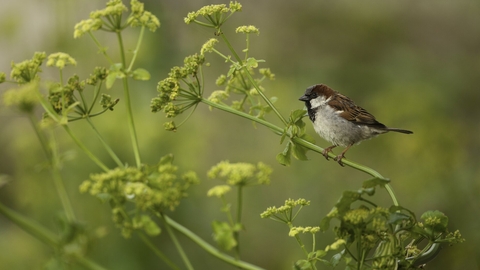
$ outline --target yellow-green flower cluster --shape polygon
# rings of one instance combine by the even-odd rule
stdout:
[[[38,82],[34,81],[27,84],[21,85],[21,87],[17,89],[11,89],[6,91],[3,96],[3,101],[6,106],[14,106],[18,108],[22,112],[28,113],[32,112],[35,105],[39,102],[37,94],[38,90]]]
[[[435,227],[441,225],[446,221],[443,221],[447,218],[446,216],[442,214],[443,215],[433,215],[425,217],[423,217],[424,219],[424,223],[426,226]]]
[[[228,161],[223,161],[211,168],[208,173],[208,177],[214,179],[216,178],[224,180],[227,184],[232,185],[236,185],[241,186],[259,184],[269,184],[272,170],[269,166],[261,162],[256,165],[248,163],[231,163]]]
[[[192,22],[198,22],[197,17],[203,17],[213,25],[217,27],[221,26],[225,21],[228,17],[224,18],[223,15],[226,13],[234,14],[233,13],[241,10],[242,7],[240,3],[231,1],[228,8],[225,4],[211,5],[205,6],[201,8],[195,12],[190,12],[184,20],[186,24],[190,24]]]
[[[310,201],[308,201],[302,198],[301,198],[297,200],[289,199],[286,200],[284,205],[279,207],[269,207],[262,213],[261,214],[261,218],[266,218],[274,216],[278,214],[286,214],[291,213],[292,209],[298,206],[302,207],[305,206],[310,205]]]
[[[220,198],[222,197],[231,190],[231,187],[228,185],[218,185],[212,188],[207,192],[207,196],[209,197],[213,197],[214,196]]]
[[[215,45],[219,42],[217,39],[213,38],[211,38],[204,44],[203,44],[201,49],[200,52],[203,56],[205,53],[206,52],[212,52],[212,49],[213,51]]]
[[[116,209],[114,213],[114,218],[119,226],[129,228],[134,227],[129,219],[124,216],[125,211],[125,203],[130,202],[134,203],[137,210],[142,211],[150,210],[159,211],[166,209],[174,210],[179,204],[181,199],[187,196],[186,190],[193,184],[198,184],[198,176],[193,172],[188,172],[181,175],[177,175],[177,166],[172,165],[173,157],[171,154],[162,158],[157,166],[145,166],[140,169],[133,167],[119,167],[104,173],[96,174],[92,174],[89,179],[83,182],[80,186],[81,193],[89,193],[100,198],[108,198]]]
[[[300,233],[309,233],[313,234],[317,233],[320,229],[320,227],[313,227],[307,226],[309,227],[305,227],[297,226],[299,227],[294,227],[290,228],[289,235],[291,237],[293,237]]]
[[[86,33],[93,31],[95,31],[101,28],[103,24],[102,20],[97,18],[95,19],[89,18],[91,19],[82,20],[74,26],[74,38],[78,38],[82,36]]]
[[[59,52],[55,53],[49,54],[46,65],[49,66],[54,66],[60,69],[62,69],[67,65],[71,65],[76,66],[76,62],[74,58],[67,54],[62,52]]]
[[[370,211],[368,209],[362,208],[356,208],[358,209],[354,209],[350,210],[344,215],[343,220],[352,224],[357,225],[363,223],[365,223],[370,215]]]
[[[225,84],[226,82],[227,77],[223,74],[221,75],[217,78],[216,82],[215,82],[217,86],[221,86]]]
[[[343,239],[337,239],[335,242],[329,245],[325,248],[325,251],[333,250],[337,250],[342,247],[342,246],[346,244],[346,241]]]
[[[175,125],[174,121],[168,121],[170,122],[165,122],[164,125],[165,130],[170,131],[176,131],[177,129],[176,125]]]
[[[122,3],[122,0],[110,0],[110,1],[106,3],[106,8],[105,8],[101,10],[92,11],[90,14],[90,18],[95,19],[99,19],[103,17],[116,16],[120,16],[124,12],[128,10],[126,6]]]
[[[54,110],[58,113],[67,108],[76,102],[77,100],[74,94],[75,91],[82,91],[84,87],[85,83],[84,82],[80,82],[78,76],[74,75],[73,77],[69,78],[68,82],[66,86],[62,86],[58,83],[53,83],[49,84],[49,88],[48,99]]]
[[[160,25],[160,22],[157,17],[152,14],[151,12],[147,11],[144,10],[144,4],[140,2],[137,0],[132,0],[131,3],[131,8],[132,12],[128,19],[127,18],[127,23],[133,27],[138,26],[143,26],[147,27],[150,31],[154,32]]]
[[[102,108],[111,110],[112,111],[114,110],[114,106],[119,103],[119,99],[112,99],[110,95],[102,93],[100,101]]]
[[[85,80],[85,83],[89,85],[96,85],[98,81],[102,81],[106,79],[108,72],[106,68],[104,67],[95,67],[94,70],[93,74],[90,75],[88,79]]]
[[[260,68],[259,71],[259,73],[266,77],[267,79],[271,80],[275,80],[275,74],[272,73],[270,69],[271,68]]]
[[[214,103],[219,103],[228,98],[229,96],[229,95],[226,91],[222,90],[215,90],[217,91],[213,91],[208,99],[210,101]]]
[[[240,26],[236,28],[236,33],[243,33],[248,34],[253,33],[259,35],[259,29],[256,27],[252,25],[248,25],[250,26]]]
[[[41,71],[40,67],[47,56],[45,52],[35,52],[33,58],[30,60],[26,60],[20,63],[16,63],[12,62],[11,65],[12,70],[11,71],[10,77],[18,83],[21,84],[30,82],[38,78],[37,73]]]
[[[173,67],[168,75],[168,77],[160,81],[157,86],[158,96],[152,99],[150,107],[153,112],[163,111],[168,118],[175,117],[198,103],[202,96],[202,90],[198,80],[197,73],[199,69],[203,64],[205,60],[204,56],[200,54],[195,54],[185,58],[183,67]],[[176,130],[177,127],[172,121],[165,126],[167,130]],[[180,84],[182,82],[188,85],[183,89]],[[194,80],[186,80],[184,79],[190,77]]]

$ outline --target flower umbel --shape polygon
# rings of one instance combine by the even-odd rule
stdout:
[[[184,20],[186,24],[190,24],[190,23],[194,22],[201,25],[216,28],[218,28],[234,13],[241,10],[242,7],[240,3],[231,1],[228,7],[224,4],[212,5],[205,6],[195,12],[190,12]],[[198,20],[199,17],[203,17],[207,22],[207,23]]]
[[[213,179],[216,178],[224,180],[228,184],[234,186],[258,185],[259,184],[269,184],[272,170],[269,166],[261,162],[256,165],[247,163],[231,163],[227,161],[223,161],[218,164],[210,169],[208,173],[208,177]]]
[[[24,62],[16,63],[12,62],[11,65],[12,70],[11,71],[10,77],[18,83],[22,84],[30,82],[38,78],[37,73],[41,72],[40,66],[41,66],[46,57],[46,52],[35,52],[35,53],[32,59],[23,61]]]
[[[3,96],[4,104],[7,106],[14,106],[22,112],[28,113],[32,112],[35,105],[39,102],[38,97],[38,90],[39,92],[38,86],[39,88],[38,82],[34,81],[27,84],[23,84],[17,89],[11,89],[6,91]]]
[[[279,207],[269,207],[261,214],[261,218],[268,218],[286,223],[291,223],[295,218],[304,206],[310,205],[310,201],[301,198],[297,200],[290,199],[286,200],[284,205]],[[298,206],[301,207],[293,214],[293,209]]]
[[[49,54],[46,65],[49,66],[54,66],[60,69],[60,70],[64,68],[65,66],[70,65],[76,66],[76,62],[74,58],[67,54],[62,52],[59,52],[55,53]]]
[[[203,91],[199,82],[198,71],[205,61],[205,57],[200,54],[195,54],[187,57],[184,60],[184,65],[181,67],[173,67],[168,75],[168,77],[160,81],[157,86],[158,96],[152,99],[150,108],[151,107],[152,112],[163,111],[167,117],[171,118],[175,117],[189,109],[196,106],[200,101],[202,97]],[[172,125],[171,123],[166,126],[167,130],[174,130],[183,123],[183,122],[178,125]]]
[[[160,22],[157,17],[152,14],[151,12],[147,11],[144,10],[144,4],[140,2],[137,0],[132,0],[131,2],[131,6],[132,12],[127,20],[127,24],[131,25],[133,27],[139,26],[143,26],[147,28],[151,31],[154,32],[159,26],[160,28]]]
[[[104,173],[96,174],[92,174],[89,179],[83,182],[80,186],[80,190],[83,194],[87,192],[99,198],[110,202],[114,210],[114,220],[127,234],[124,236],[128,236],[135,227],[127,213],[126,203],[130,202],[134,204],[136,211],[141,212],[151,210],[157,213],[166,209],[173,211],[179,204],[181,199],[187,196],[186,192],[190,186],[199,182],[197,175],[193,172],[187,172],[181,175],[177,173],[178,167],[173,165],[173,155],[167,155],[160,160],[159,164],[152,166],[145,166],[140,169],[135,167],[119,167]]]

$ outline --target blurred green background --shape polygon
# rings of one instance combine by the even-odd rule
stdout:
[[[293,110],[303,108],[297,99],[309,85],[324,83],[350,97],[373,114],[385,125],[414,130],[415,135],[388,134],[354,147],[348,153],[348,158],[371,167],[390,179],[400,203],[420,216],[425,210],[440,210],[449,217],[451,230],[459,229],[466,239],[465,243],[445,248],[426,269],[478,269],[480,264],[480,168],[479,164],[480,152],[480,2],[471,0],[403,1],[344,0],[334,1],[261,1],[243,0],[243,10],[227,22],[226,29],[252,24],[260,28],[260,36],[251,39],[251,56],[267,61],[261,67],[269,66],[276,75],[276,80],[265,84],[268,96],[278,96],[277,108],[286,116]],[[282,167],[275,160],[275,155],[283,150],[278,137],[262,126],[254,127],[249,121],[200,105],[193,117],[175,133],[163,131],[164,115],[150,113],[149,100],[156,95],[156,83],[165,77],[172,66],[181,65],[185,56],[197,52],[205,41],[213,36],[213,32],[195,25],[185,25],[183,19],[187,13],[208,4],[227,3],[218,1],[145,1],[145,7],[158,17],[163,25],[154,33],[147,32],[137,64],[151,71],[152,79],[148,82],[134,82],[131,92],[143,163],[156,163],[164,154],[173,153],[181,171],[195,170],[203,180],[170,216],[211,243],[211,220],[225,220],[218,199],[206,197],[206,191],[219,182],[205,177],[209,168],[222,160],[234,162],[265,162],[274,168],[271,186],[246,189],[243,221],[246,227],[240,238],[243,259],[268,269],[291,269],[292,263],[303,256],[295,240],[288,236],[286,226],[260,218],[259,214],[271,205],[279,206],[288,198],[307,198],[312,204],[304,210],[296,223],[302,226],[317,226],[321,218],[326,215],[344,190],[357,190],[369,176],[349,168],[343,168],[311,152],[307,162],[294,161],[290,167]],[[35,0],[12,1],[4,0],[0,12],[0,70],[9,73],[11,61],[19,62],[32,57],[34,51],[67,52],[77,60],[78,66],[64,71],[85,77],[96,65],[107,65],[88,36],[73,40],[74,24],[87,17],[90,11],[104,7],[105,1]],[[12,182],[0,189],[0,199],[2,203],[34,219],[54,231],[61,229],[55,219],[61,214],[61,207],[48,171],[38,170],[46,160],[27,120],[2,104],[0,108],[0,173],[10,175]],[[92,244],[88,256],[109,269],[164,269],[165,265],[135,236],[125,241],[112,224],[110,209],[91,196],[79,194],[78,186],[89,174],[101,171],[58,129],[57,139],[63,152],[75,153],[75,158],[64,163],[63,175],[78,218],[93,231],[103,226],[109,234]],[[50,249],[0,215],[0,264],[2,269],[41,269],[51,256]],[[134,163],[122,102],[114,112],[94,120],[102,133],[123,160]],[[234,269],[212,257],[179,234],[179,238],[197,269]],[[76,122],[71,125],[78,136],[106,162],[110,160],[85,124]],[[178,264],[182,264],[167,235],[163,233],[153,241]],[[211,58],[212,66],[204,70],[212,91],[214,78],[227,71],[225,63]],[[225,31],[238,51],[244,48],[244,36]],[[318,247],[322,248],[332,240],[333,233],[329,231],[317,236]],[[97,33],[98,38],[113,49],[116,41],[114,36]],[[390,201],[381,189],[374,200],[389,207]],[[329,144],[316,136],[309,122],[309,132],[317,138],[317,144],[325,148]],[[111,93],[113,97],[123,97],[118,81]],[[133,50],[137,32],[130,30],[132,43],[127,43],[127,48]],[[44,78],[54,78],[53,69],[44,68]],[[279,123],[272,113],[267,119]],[[9,85],[1,85],[1,94]]]

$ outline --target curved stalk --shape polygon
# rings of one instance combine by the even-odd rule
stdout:
[[[142,26],[141,29],[138,40],[135,50],[133,52],[133,56],[131,60],[130,64],[126,71],[127,73],[131,71],[132,68],[138,54],[138,52],[142,42],[145,28],[145,26]]]
[[[124,165],[122,162],[111,148],[105,141],[94,125],[92,121],[88,115],[86,118],[87,121],[90,125],[99,139],[101,143],[105,149],[109,154],[114,161],[116,162],[117,166],[122,167],[124,167]]]
[[[127,118],[131,140],[137,167],[140,168],[141,164],[141,160],[140,156],[137,136],[134,122],[132,109],[130,97],[129,90],[128,80],[126,76],[122,79],[123,83],[124,95],[127,113]],[[126,62],[125,58],[125,54],[123,42],[121,32],[117,32],[117,37],[120,49],[120,52],[122,63],[123,68],[125,68]]]
[[[172,269],[176,270],[180,270],[180,268],[176,265],[164,254],[156,247],[153,244],[143,233],[140,233],[138,234],[142,241],[159,257]]]
[[[32,235],[36,238],[48,245],[55,248],[58,248],[60,244],[60,239],[54,234],[37,222],[22,215],[0,203],[0,213],[7,217],[11,221],[28,233]]]
[[[47,139],[45,137],[44,133],[41,132],[38,126],[34,117],[33,113],[29,113],[29,119],[32,126],[35,132],[46,155],[52,171],[52,176],[55,187],[56,190],[61,202],[67,218],[69,222],[75,221],[75,217],[73,209],[60,174],[59,167],[59,159],[57,155],[55,140],[52,140],[51,147],[48,147]]]
[[[165,220],[170,226],[178,231],[197,244],[210,254],[234,266],[236,266],[242,269],[257,270],[261,270],[264,269],[257,266],[234,258],[221,252],[216,248],[211,245],[189,230],[173,220],[167,216],[164,216]]]
[[[72,139],[84,152],[87,156],[103,170],[106,172],[110,171],[109,170],[109,168],[101,161],[84,145],[73,133],[67,125],[62,125],[63,127]]]
[[[181,257],[184,262],[187,269],[192,270],[194,269],[189,260],[183,249],[178,241],[169,224],[166,220],[166,219],[165,215],[161,214],[160,215],[165,225],[167,232],[174,243],[175,246]]]

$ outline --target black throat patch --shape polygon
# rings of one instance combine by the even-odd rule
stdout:
[[[305,104],[307,108],[308,115],[311,121],[314,122],[315,122],[315,113],[316,111],[314,107],[313,109],[310,103],[310,101],[306,101]]]

